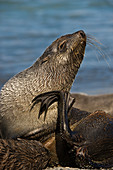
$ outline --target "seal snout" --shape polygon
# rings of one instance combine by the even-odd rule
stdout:
[[[83,30],[79,30],[81,31],[78,31],[79,36],[82,38],[86,38],[86,36]]]
[[[78,38],[83,39],[81,40],[86,41],[86,35],[84,31],[82,30],[76,32]]]
[[[86,35],[84,31],[83,30],[79,30],[81,31],[78,31],[78,35],[81,40],[82,38],[81,45],[87,46],[86,45]]]

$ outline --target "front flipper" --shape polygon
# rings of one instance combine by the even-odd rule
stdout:
[[[43,93],[37,96],[32,100],[33,104],[31,108],[31,110],[32,110],[34,106],[40,102],[41,102],[41,104],[38,117],[39,119],[41,115],[45,110],[44,120],[45,120],[47,112],[47,111],[50,105],[51,106],[54,102],[58,101],[58,95],[59,91],[53,91],[49,92]]]
[[[75,101],[75,99],[69,96],[71,95],[67,92],[57,91],[51,91],[49,92],[43,93],[37,96],[32,100],[33,104],[31,108],[31,110],[32,110],[34,106],[40,102],[41,102],[41,104],[39,112],[38,118],[40,118],[40,116],[45,110],[44,120],[45,120],[48,108],[50,107],[48,106],[51,106],[54,102],[59,101],[59,102],[62,108],[62,104],[65,103],[66,109],[67,114],[70,110]]]

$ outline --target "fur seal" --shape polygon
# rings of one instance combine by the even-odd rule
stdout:
[[[13,77],[5,84],[1,90],[0,95],[0,120],[1,138],[16,138],[25,135],[30,135],[35,133],[39,134],[43,132],[43,129],[49,130],[55,129],[55,125],[57,117],[57,108],[55,104],[48,109],[48,113],[44,122],[43,114],[38,121],[37,118],[37,108],[40,109],[40,104],[31,110],[32,100],[34,97],[42,93],[55,90],[69,91],[71,87],[79,68],[83,58],[85,50],[86,42],[86,36],[83,31],[79,31],[72,34],[65,35],[59,38],[52,43],[45,51],[42,55],[32,66],[25,70],[19,73]]]
[[[41,108],[39,113],[39,117],[42,113],[42,111],[49,109],[48,108],[53,102],[58,101],[58,116],[55,134],[56,144],[56,150],[57,156],[59,160],[59,164],[62,166],[76,167],[81,168],[111,168],[113,165],[113,117],[109,114],[107,114],[103,111],[96,111],[87,116],[76,123],[74,128],[75,129],[71,130],[68,120],[68,114],[75,101],[75,99],[71,97],[70,98],[70,93],[66,92],[52,91],[54,92],[49,92],[42,94],[38,96],[33,100],[34,104],[41,102]],[[45,113],[46,116],[46,111]]]

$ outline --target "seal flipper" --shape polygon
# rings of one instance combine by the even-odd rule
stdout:
[[[60,97],[58,101],[58,117],[57,122],[55,135],[56,143],[56,150],[57,156],[59,160],[60,165],[62,166],[77,167],[76,160],[76,154],[78,150],[78,155],[80,152],[79,150],[84,143],[84,139],[75,131],[73,134],[73,132],[70,128],[68,120],[68,114],[72,107],[75,101],[75,99],[71,97],[69,93],[61,93]],[[81,157],[84,156],[84,149],[83,149]]]
[[[57,91],[51,91],[53,92],[48,92],[41,94],[37,96],[32,100],[33,104],[31,108],[31,110],[32,110],[34,106],[40,102],[41,102],[41,104],[39,112],[38,118],[40,118],[40,116],[45,110],[44,120],[45,120],[47,112],[48,109],[50,105],[51,105],[55,102],[58,101],[58,96],[56,94],[59,92]]]
[[[44,112],[45,112],[44,119],[45,120],[47,112],[47,111],[49,107],[50,106],[55,102],[60,100],[59,104],[60,103],[62,103],[61,100],[60,101],[62,95],[63,100],[62,98],[63,103],[64,102],[66,101],[66,111],[69,112],[71,108],[75,101],[75,99],[69,96],[71,95],[67,92],[55,91],[51,91],[49,92],[43,93],[37,96],[32,100],[33,104],[31,108],[31,110],[32,110],[34,106],[40,102],[41,102],[41,104],[39,112],[38,118],[40,118],[40,115]]]

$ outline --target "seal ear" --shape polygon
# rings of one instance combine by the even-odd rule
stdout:
[[[48,56],[42,59],[44,60],[41,61],[41,65],[42,64],[48,61]]]

